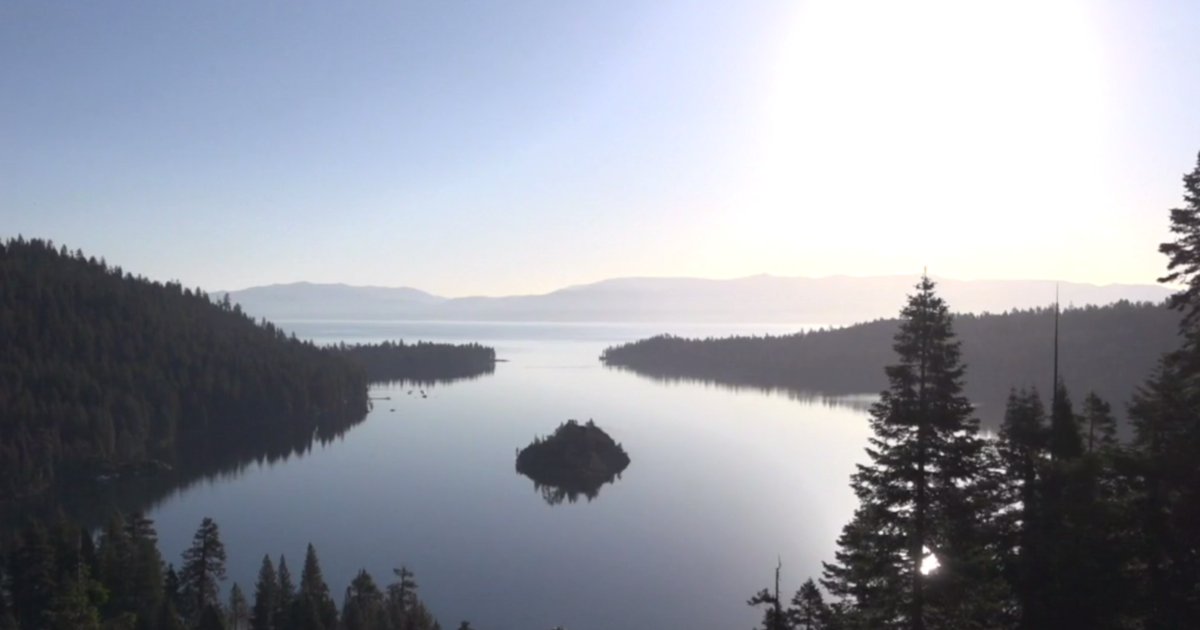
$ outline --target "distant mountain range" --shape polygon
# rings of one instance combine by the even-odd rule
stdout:
[[[801,277],[761,275],[727,280],[688,278],[624,278],[571,287],[540,295],[446,298],[411,288],[360,287],[337,284],[294,283],[212,293],[218,298],[226,294],[251,315],[277,321],[310,320],[508,321],[593,322],[794,323],[840,325],[895,316],[918,278],[914,275]],[[940,293],[955,312],[994,313],[1053,304],[1056,286],[1063,305],[1104,305],[1123,300],[1160,302],[1173,292],[1156,285],[1099,285],[1043,280],[961,280],[936,278]]]

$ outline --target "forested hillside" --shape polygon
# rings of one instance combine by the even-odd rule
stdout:
[[[0,500],[38,492],[62,476],[106,470],[112,466],[158,458],[170,463],[202,458],[217,441],[246,447],[272,440],[336,432],[362,419],[367,411],[367,376],[362,368],[338,353],[290,337],[270,323],[257,323],[227,300],[214,304],[203,291],[151,281],[49,241],[16,239],[0,245]]]
[[[836,394],[879,392],[887,386],[886,376],[878,367],[892,360],[892,342],[900,320],[887,319],[841,328],[817,330],[782,336],[687,339],[665,335],[610,348],[601,357],[606,365],[628,369],[647,376],[662,378],[693,378],[728,384]],[[1161,354],[1178,346],[1179,314],[1161,304],[1119,302],[1105,307],[1066,308],[1060,316],[1060,374],[1081,397],[1092,390],[1119,405],[1129,400],[1135,388],[1154,367]],[[1054,326],[1053,307],[996,314],[960,314],[953,320],[969,370],[965,395],[980,405],[984,419],[998,422],[1011,387],[1036,386],[1047,388],[1052,381]]]

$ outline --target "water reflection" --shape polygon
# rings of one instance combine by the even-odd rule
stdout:
[[[105,479],[63,481],[58,487],[18,502],[0,516],[0,539],[6,539],[30,518],[52,523],[64,517],[88,528],[98,528],[115,511],[126,513],[138,511],[147,512],[201,483],[212,484],[237,478],[254,465],[270,467],[309,455],[315,447],[323,447],[342,439],[347,432],[365,420],[365,416],[335,426],[328,424],[303,435],[276,434],[266,438],[216,439],[189,451],[164,455],[170,462],[170,469],[147,475],[127,475]]]
[[[466,380],[478,380],[482,378],[489,377],[496,372],[496,366],[489,365],[475,371],[447,376],[440,374],[436,376],[419,376],[403,378],[377,378],[371,379],[371,385],[377,388],[435,388],[439,385],[448,385],[452,383],[460,383]]]
[[[542,499],[549,505],[554,506],[567,502],[574,505],[582,496],[590,503],[597,498],[602,487],[612,483],[621,478],[621,474],[619,473],[598,484],[584,484],[558,485],[547,483],[541,483],[537,480],[527,475],[522,475],[533,480],[535,492],[541,495]]]
[[[733,392],[759,392],[783,396],[791,400],[806,404],[818,404],[832,408],[845,408],[866,412],[879,397],[874,393],[865,393],[851,389],[843,391],[821,392],[777,385],[765,385],[731,377],[727,380],[682,375],[608,364],[604,364],[605,369],[620,372],[626,372],[669,386],[689,386],[700,385]]]

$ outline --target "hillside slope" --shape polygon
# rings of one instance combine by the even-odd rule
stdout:
[[[203,291],[187,289],[176,283],[154,283],[47,241],[16,239],[0,245],[0,500],[47,489],[58,477],[88,474],[155,457],[170,462],[200,458],[209,450],[253,449],[269,441],[310,440],[314,434],[334,433],[364,418],[368,406],[365,370],[338,354],[289,337],[270,323],[258,324],[231,302],[213,303]]]
[[[896,361],[891,342],[899,321],[887,319],[845,327],[781,336],[692,339],[661,336],[607,349],[601,357],[606,365],[657,378],[706,380],[717,383],[829,394],[874,393],[887,388],[884,367]],[[1179,314],[1157,304],[1121,302],[1110,306],[1063,310],[1060,320],[1060,357],[1062,378],[1077,400],[1094,390],[1121,410],[1137,386],[1147,377],[1161,353],[1176,348]],[[1047,393],[1052,382],[1054,310],[1041,308],[990,315],[958,315],[953,326],[963,344],[968,396],[979,405],[985,420],[996,421],[1011,387],[1034,386]]]

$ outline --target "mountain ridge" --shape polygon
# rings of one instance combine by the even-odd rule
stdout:
[[[837,275],[814,277],[761,274],[729,279],[682,277],[622,277],[566,287],[546,293],[529,295],[444,297],[411,287],[385,287],[303,282],[261,286],[212,294],[219,298],[226,294],[250,314],[274,320],[319,319],[460,321],[635,322],[758,322],[846,324],[894,316],[896,307],[919,277],[915,274],[864,276]],[[1174,292],[1165,286],[1111,283],[1106,285],[1048,280],[973,279],[963,280],[933,276],[955,312],[994,313],[1052,304],[1057,290],[1063,305],[1103,305],[1122,301],[1159,303]]]

